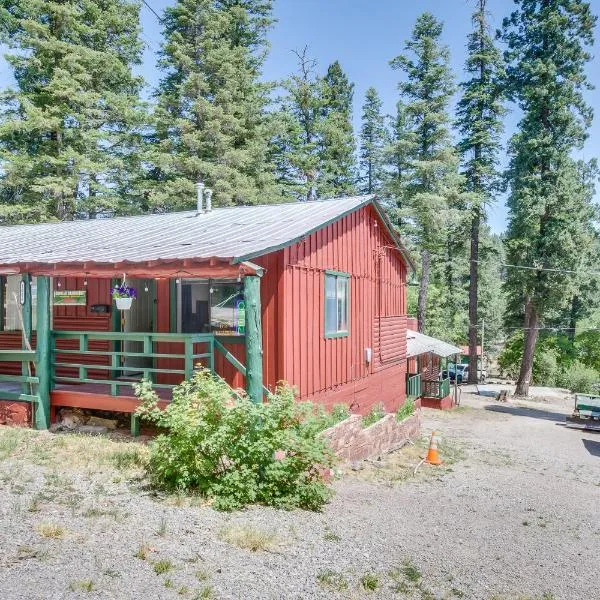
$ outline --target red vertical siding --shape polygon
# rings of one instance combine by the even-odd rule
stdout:
[[[318,231],[282,251],[283,271],[280,276],[284,297],[279,299],[284,312],[279,315],[280,326],[284,328],[284,346],[278,370],[279,377],[298,387],[301,398],[312,398],[330,405],[333,401],[353,404],[355,409],[365,412],[374,404],[382,402],[391,410],[404,401],[406,361],[406,266],[400,254],[374,209],[370,206],[354,212]],[[324,280],[326,269],[350,274],[350,331],[347,337],[326,339],[324,333]],[[366,348],[373,349],[373,361],[368,365],[365,356]],[[378,371],[387,371],[382,377],[374,377]]]

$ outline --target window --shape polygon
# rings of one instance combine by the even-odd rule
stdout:
[[[245,307],[242,289],[239,283],[235,281],[195,280],[182,280],[178,286],[178,331],[182,332],[199,333],[212,332],[222,335],[243,335],[245,331]]]
[[[333,272],[326,272],[325,277],[325,337],[340,337],[347,336],[349,332],[349,274]]]

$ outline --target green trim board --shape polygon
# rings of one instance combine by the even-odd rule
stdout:
[[[323,293],[324,311],[324,339],[334,339],[338,338],[349,337],[351,328],[350,316],[351,314],[350,306],[351,300],[351,276],[349,273],[326,269],[324,272],[323,285],[324,295]],[[347,329],[343,331],[327,332],[327,323],[327,303],[326,284],[327,276],[332,276],[338,278],[343,278],[347,280],[346,287],[347,291],[346,306],[346,319]],[[336,315],[337,313],[337,292],[336,294]],[[336,284],[336,291],[337,289],[337,282]]]
[[[318,231],[364,207],[371,204],[384,224],[389,234],[398,247],[405,262],[411,268],[413,272],[416,272],[416,266],[410,255],[383,209],[377,200],[376,196],[372,195],[356,206],[326,221],[315,227],[308,230],[303,234],[285,242],[271,246],[256,252],[233,258],[232,264],[238,264],[282,249],[290,246],[300,241]]]

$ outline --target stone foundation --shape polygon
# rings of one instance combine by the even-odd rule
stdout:
[[[30,426],[32,418],[32,410],[30,402],[0,401],[0,424],[4,425],[25,426]]]
[[[394,413],[387,414],[381,419],[367,428],[363,428],[361,415],[353,415],[321,433],[328,441],[334,452],[339,458],[349,461],[356,461],[378,456],[388,453],[403,446],[407,441],[420,435],[421,425],[421,411],[417,409],[412,415],[399,423]]]

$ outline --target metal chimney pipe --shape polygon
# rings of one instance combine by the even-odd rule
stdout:
[[[206,212],[211,212],[212,210],[212,196],[213,192],[212,189],[207,188],[205,191],[206,199]]]
[[[197,214],[201,214],[203,211],[203,192],[205,185],[200,181],[195,184],[196,185],[197,197]]]

